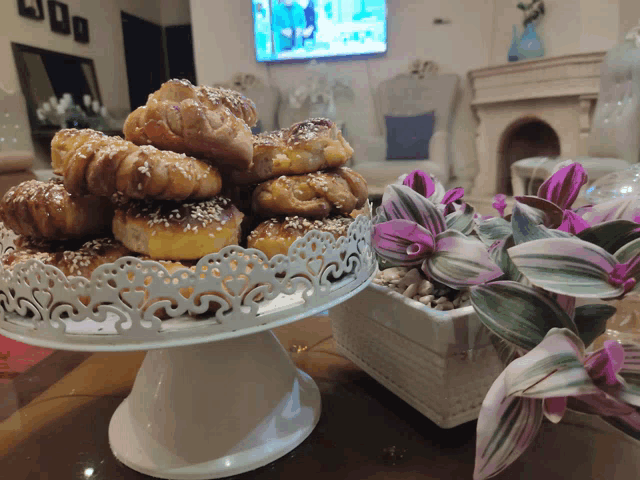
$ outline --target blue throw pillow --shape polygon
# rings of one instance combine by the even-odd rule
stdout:
[[[262,132],[262,125],[260,120],[258,120],[257,124],[253,127],[251,127],[251,131],[253,135],[256,135]]]
[[[387,159],[391,160],[408,159],[429,159],[429,143],[434,131],[435,123],[435,112],[432,111],[427,113],[415,116],[385,116],[387,136]]]

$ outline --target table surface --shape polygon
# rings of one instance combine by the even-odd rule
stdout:
[[[320,389],[322,397],[322,413],[319,423],[308,439],[288,455],[260,469],[233,477],[239,480],[323,478],[358,480],[430,479],[472,479],[475,444],[475,421],[444,431],[383,387],[352,363],[338,354],[331,336],[330,316],[309,318],[274,330],[283,345],[290,351],[295,363],[313,377]],[[0,387],[0,477],[13,480],[56,480],[60,479],[127,480],[152,478],[129,469],[114,458],[108,444],[108,423],[115,409],[129,393],[144,353],[103,353],[89,354],[58,351]],[[518,479],[520,467],[516,465],[496,478],[501,480]]]

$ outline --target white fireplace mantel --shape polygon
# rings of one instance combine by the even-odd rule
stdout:
[[[478,121],[476,141],[479,167],[472,192],[473,197],[491,197],[497,192],[498,178],[498,164],[504,136],[513,126],[529,119],[540,120],[550,125],[558,135],[560,142],[561,156],[575,156],[585,154],[592,113],[599,90],[600,68],[605,52],[595,52],[523,61],[471,70],[468,74],[473,94],[472,106]]]

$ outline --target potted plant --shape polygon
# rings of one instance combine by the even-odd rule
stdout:
[[[526,299],[517,304],[522,309],[546,317],[532,307],[543,301],[564,308],[580,335],[589,335],[586,345],[605,330],[606,321],[616,312],[614,307],[602,304],[601,299],[619,298],[631,289],[632,277],[640,267],[617,267],[617,262],[628,262],[640,247],[636,215],[640,214],[640,201],[636,198],[618,200],[595,206],[571,210],[580,189],[588,180],[582,165],[574,163],[562,167],[540,187],[537,196],[516,197],[512,212],[505,216],[505,196],[496,196],[494,206],[500,214],[496,216],[479,216],[472,206],[464,202],[462,189],[446,190],[431,176],[419,171],[410,173],[400,185],[389,185],[374,219],[372,241],[379,258],[381,270],[376,284],[369,286],[362,294],[333,309],[334,337],[343,352],[378,380],[441,426],[448,427],[476,418],[488,388],[504,368],[499,359],[510,360],[518,350],[504,340],[508,326],[497,332],[490,319],[498,312],[511,314],[515,307],[504,300],[514,294],[511,290],[501,298],[506,308],[486,300],[483,307],[473,299],[488,289],[503,288],[505,282]],[[611,265],[599,273],[609,290],[588,289],[590,283],[580,278],[584,291],[558,293],[556,284],[535,285],[530,274],[538,266],[529,267],[516,255],[530,251],[543,258],[549,249],[547,266],[552,272],[567,253],[560,249],[577,243],[583,247],[570,253],[578,265],[589,265],[590,255],[598,255],[598,266]],[[576,297],[593,298],[600,302],[576,306]],[[444,302],[451,302],[450,311],[437,307]],[[433,298],[426,298],[430,284],[434,290]],[[467,295],[474,306],[464,306]],[[407,286],[406,276],[418,287]],[[585,274],[595,275],[590,265]],[[543,277],[556,278],[546,272]]]

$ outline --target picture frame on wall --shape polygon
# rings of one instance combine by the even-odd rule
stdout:
[[[18,8],[19,15],[28,18],[35,20],[44,20],[44,12],[42,0],[17,0]]]
[[[73,16],[72,21],[74,36],[75,41],[86,44],[89,43],[89,28],[87,19],[79,16]]]
[[[51,30],[56,33],[68,35],[71,31],[71,29],[68,5],[65,4],[56,0],[48,0],[48,8]]]

